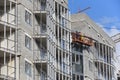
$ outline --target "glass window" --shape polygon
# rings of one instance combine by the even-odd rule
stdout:
[[[26,48],[31,49],[31,38],[30,38],[27,36],[25,36],[25,47],[28,47]]]
[[[77,75],[77,80],[79,80],[79,75]]]
[[[65,48],[65,40],[62,39],[61,42],[61,46],[64,50]]]
[[[41,72],[40,75],[40,80],[45,80],[46,76],[47,75],[43,72]]]
[[[84,80],[82,75],[81,77],[80,75],[80,80]]]
[[[76,55],[76,62],[79,63],[80,63],[80,55]]]
[[[83,66],[82,68],[83,64],[75,64],[75,72],[79,73],[83,73]]]
[[[42,24],[41,27],[41,33],[45,33],[47,30],[46,24]]]
[[[83,57],[84,56],[80,55],[80,65],[81,73],[83,73]]]
[[[63,16],[62,19],[62,27],[65,27],[65,20]]]
[[[46,6],[46,0],[41,0],[41,10],[45,10]]]
[[[72,46],[73,51],[81,52],[82,54],[83,48],[83,47],[84,46],[75,44],[73,45]]]
[[[73,80],[75,80],[75,74],[73,74],[72,77]]]
[[[75,55],[73,53],[72,57],[72,61],[75,62]]]
[[[31,25],[32,24],[31,21],[31,15],[32,17],[31,13],[26,10],[25,11],[25,21],[29,24]]]
[[[31,70],[31,64],[26,61],[25,62],[25,73],[29,76],[31,76],[32,75]]]

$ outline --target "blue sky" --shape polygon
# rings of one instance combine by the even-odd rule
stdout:
[[[120,32],[120,0],[68,0],[69,2],[69,7],[72,14],[75,13],[76,13],[80,10],[84,9],[88,7],[92,7],[88,10],[84,11],[87,15],[88,14],[89,17],[93,19],[96,23],[102,27],[104,27],[103,29],[111,36],[115,34]]]

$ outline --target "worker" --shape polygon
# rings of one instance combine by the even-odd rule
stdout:
[[[84,37],[82,33],[80,32],[79,31],[80,37],[80,41],[83,41],[84,39]]]

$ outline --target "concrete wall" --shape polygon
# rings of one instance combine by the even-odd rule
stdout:
[[[31,74],[33,74],[33,44],[32,46],[33,42],[33,37],[32,39],[33,33],[33,1],[31,0],[32,1],[28,0],[18,0],[19,3],[18,8],[18,29],[19,27],[18,32],[18,45],[19,43],[18,48],[18,52],[21,56],[19,58],[19,64],[21,64],[17,66],[19,66],[19,70],[17,70],[21,72],[16,76],[19,76],[19,80],[33,80],[33,76],[28,76],[25,72],[25,61],[26,61],[31,64],[31,71],[32,69],[31,73],[32,72]],[[26,46],[25,48],[25,36],[29,36],[27,37],[31,38],[31,47],[29,50]],[[25,11],[28,11],[31,15],[31,24],[28,24],[25,20]]]
[[[93,80],[94,80],[94,64],[93,60],[94,58],[94,54],[92,53],[87,49],[86,48],[83,52],[83,67],[84,71],[83,69],[84,76],[88,76],[89,77]],[[90,67],[89,63],[90,65],[89,61],[93,62],[92,63],[91,66],[92,64],[92,70],[90,70],[90,69],[89,65]],[[84,78],[84,80],[89,80],[86,78]]]
[[[73,14],[71,17],[71,23],[72,21],[71,26],[73,27],[71,27],[73,32],[77,31],[82,33],[83,37],[84,35],[92,38],[94,42],[100,43],[106,46],[110,46],[108,47],[110,48],[108,53],[106,53],[108,51],[104,51],[106,52],[104,53],[103,47],[102,46],[102,51],[99,52],[102,54],[106,54],[112,55],[114,56],[114,53],[112,52],[111,51],[112,48],[114,50],[115,43],[113,41],[102,29],[103,28],[101,28],[97,25],[96,24],[96,23],[91,20],[86,14],[82,13],[77,13],[79,14]],[[84,49],[82,50],[84,50],[83,53],[83,60],[84,64],[83,62],[84,68],[84,76],[87,76],[87,78],[84,77],[85,80],[88,80],[90,78],[91,80],[95,79],[96,75],[95,71],[98,71],[94,65],[94,59],[97,59],[99,60],[98,56],[97,58],[96,58],[96,54],[99,54],[96,52],[95,45],[91,46],[89,46]],[[90,61],[92,62],[92,69],[94,70],[90,70],[89,60]],[[113,56],[112,58],[110,57],[109,57],[111,60],[115,58]],[[100,75],[103,80],[105,78],[101,75]],[[111,71],[110,75],[112,73]],[[109,64],[108,62],[107,64]],[[112,66],[112,63],[111,64]]]
[[[74,14],[71,16],[72,24],[73,25],[75,26],[72,26],[72,29],[76,31],[78,30],[84,34],[90,37],[91,37],[99,42],[103,43],[112,47],[113,46],[115,45],[113,41],[102,29],[103,28],[101,28],[94,22],[85,14],[84,13],[80,13],[78,14]],[[96,35],[93,35],[94,34]]]

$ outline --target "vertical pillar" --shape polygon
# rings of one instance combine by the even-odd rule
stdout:
[[[6,38],[6,22],[4,25],[4,41]],[[4,65],[6,68],[6,52],[4,50]],[[6,14],[6,0],[4,0],[4,14]],[[4,80],[5,80],[6,77],[4,77]],[[3,43],[6,44],[6,42]],[[8,76],[7,74],[6,76]],[[8,46],[8,45],[7,44],[7,46]],[[8,69],[7,70],[8,72]]]
[[[100,77],[100,62],[97,63],[99,63],[98,69],[99,79]],[[98,55],[99,60],[100,58],[100,44],[99,42],[99,47],[98,52],[99,50]]]

